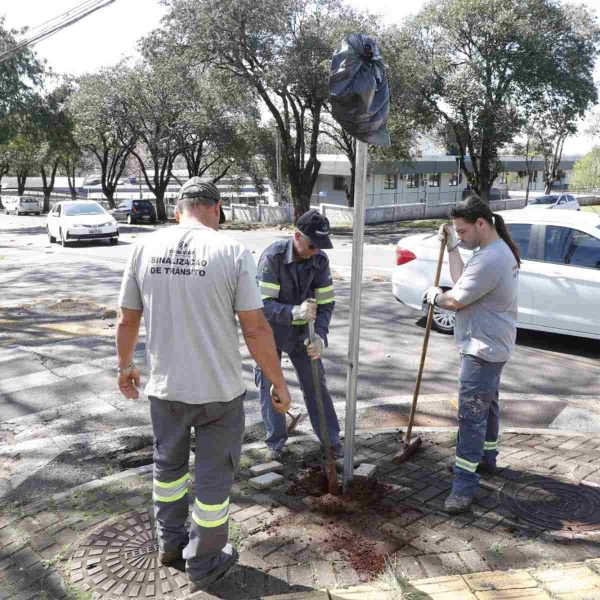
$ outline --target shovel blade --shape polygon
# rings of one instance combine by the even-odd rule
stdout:
[[[420,437],[416,437],[408,443],[404,441],[400,443],[400,448],[398,452],[392,457],[391,461],[395,464],[400,464],[404,462],[421,447],[422,443],[422,439]]]

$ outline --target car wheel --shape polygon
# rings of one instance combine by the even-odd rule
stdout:
[[[56,238],[55,237],[51,235],[49,228],[48,229],[48,235],[49,243],[54,243],[56,242]]]
[[[117,238],[110,238],[109,242],[111,246],[112,245],[117,245],[119,241],[119,239]]]
[[[60,229],[59,232],[60,238],[60,242],[63,247],[67,247],[69,246],[69,242],[66,241],[63,234],[62,229]]]
[[[438,307],[434,307],[432,326],[436,331],[447,334],[451,334],[454,332],[454,328],[456,317],[455,311],[442,309]]]
[[[127,217],[127,223],[129,224],[133,224],[133,219],[130,213]]]

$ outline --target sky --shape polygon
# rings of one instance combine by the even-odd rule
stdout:
[[[136,41],[160,25],[160,19],[167,9],[157,0],[116,0],[115,2],[36,45],[37,52],[55,72],[75,75],[95,71],[104,66],[115,64],[123,57],[136,54]],[[37,26],[81,4],[82,0],[0,0],[0,15],[5,15],[5,26],[17,28]],[[346,0],[354,7],[382,15],[386,23],[400,23],[406,16],[419,10],[426,1],[412,0],[408,3],[397,0]],[[580,154],[590,149],[593,141],[582,135],[568,139],[565,148],[565,154]],[[586,0],[586,4],[600,15],[600,0]],[[600,60],[596,70],[596,79],[600,82]]]

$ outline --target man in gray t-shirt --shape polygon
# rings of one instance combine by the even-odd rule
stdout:
[[[463,512],[469,508],[478,485],[480,472],[491,473],[495,471],[499,426],[499,412],[498,397],[501,372],[514,347],[516,334],[518,280],[520,261],[518,249],[512,240],[501,216],[492,213],[489,206],[476,197],[472,197],[452,210],[453,227],[447,224],[440,228],[438,238],[445,241],[449,256],[450,273],[456,287],[445,293],[438,287],[431,287],[426,296],[429,304],[456,311],[455,340],[461,356],[461,367],[459,383],[459,432],[454,469],[455,477],[451,494],[445,502],[445,510],[450,513]],[[458,250],[460,239],[463,245],[475,251],[465,265]]]
[[[271,329],[264,316],[253,257],[243,245],[217,232],[222,212],[220,196],[215,186],[194,176],[181,188],[176,213],[177,224],[146,236],[134,248],[124,273],[119,300],[120,316],[117,328],[118,386],[127,398],[139,398],[140,373],[132,361],[143,314],[146,327],[146,343],[149,360],[149,379],[145,389],[150,401],[154,441],[153,493],[160,562],[166,565],[185,558],[189,582],[188,593],[202,589],[224,575],[236,561],[237,553],[228,542],[229,496],[235,470],[239,462],[244,424],[243,402],[245,390],[241,375],[241,359],[236,317],[239,321],[248,350],[272,383],[271,394],[274,410],[284,415],[290,404],[290,397],[281,368]],[[189,510],[188,499],[190,436],[192,426],[195,430],[196,449],[195,472],[195,497],[189,529],[185,525]]]

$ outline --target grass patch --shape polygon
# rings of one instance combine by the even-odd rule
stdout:
[[[490,545],[489,550],[493,553],[500,557],[502,557],[504,552],[504,545],[500,542],[494,542],[494,543]]]
[[[443,224],[449,222],[449,219],[426,219],[422,220],[402,221],[398,222],[398,224],[401,227],[405,228],[428,229],[438,229]]]
[[[62,546],[60,551],[51,558],[41,561],[45,568],[47,569],[53,566],[59,562],[66,560],[66,555],[70,552],[71,546],[70,544],[66,544]]]
[[[387,557],[385,561],[385,566],[383,572],[377,577],[377,583],[386,588],[385,597],[389,600],[423,600],[430,599],[430,596],[418,590],[411,585],[407,576],[401,569],[396,558],[391,558]]]
[[[231,519],[229,521],[229,542],[239,551],[241,545],[242,539],[242,533],[240,525],[236,522]]]

